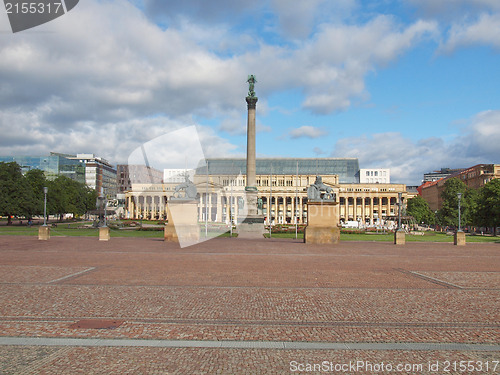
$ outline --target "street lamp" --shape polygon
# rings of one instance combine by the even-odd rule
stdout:
[[[457,193],[458,201],[458,230],[460,233],[461,229],[461,201],[462,193]]]
[[[401,230],[401,214],[402,196],[402,192],[399,192],[398,195],[398,230]]]
[[[47,226],[46,221],[46,211],[47,199],[48,187],[43,187],[44,197],[44,222],[43,226]]]

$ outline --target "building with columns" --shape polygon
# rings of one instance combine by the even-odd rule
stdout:
[[[269,158],[256,160],[256,185],[266,223],[281,224],[306,223],[307,213],[307,188],[314,183],[317,175],[321,176],[325,184],[333,188],[340,208],[340,221],[358,221],[361,226],[383,225],[386,219],[398,215],[397,200],[400,191],[406,199],[406,188],[405,184],[359,183],[359,167],[358,160],[354,158]],[[199,220],[223,223],[235,222],[245,211],[246,159],[233,159],[209,159],[198,167],[193,181],[197,187],[200,198],[198,208]],[[176,183],[163,183],[161,184],[141,184],[133,185],[133,190],[126,192],[126,217],[138,219],[166,219],[166,204],[174,192]]]

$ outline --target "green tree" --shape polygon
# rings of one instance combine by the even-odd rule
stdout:
[[[91,189],[84,184],[78,182],[64,176],[59,176],[49,184],[48,200],[50,201],[49,212],[60,216],[60,220],[62,220],[63,215],[67,213],[71,213],[76,217],[84,214],[90,210],[95,208],[97,194],[95,190]]]
[[[64,188],[64,180],[66,177],[62,176],[58,176],[57,178],[49,182],[47,198],[47,213],[54,215],[59,215],[61,220],[66,211],[68,205],[67,203],[69,199],[68,193]]]
[[[29,217],[36,215],[43,215],[44,205],[44,195],[43,188],[48,186],[48,182],[43,171],[38,169],[32,169],[25,174],[25,177],[32,189],[34,197],[34,200]]]
[[[11,220],[12,216],[21,216],[25,217],[30,215],[33,210],[35,200],[33,191],[27,179],[24,178],[21,171],[21,167],[16,162],[5,163],[1,162],[0,165],[0,214],[8,217],[8,225],[12,224]]]
[[[462,212],[465,216],[462,221],[462,225],[467,225],[472,226],[477,225],[477,214],[478,206],[480,198],[480,190],[476,189],[468,188],[465,192],[465,197],[464,197],[466,204],[466,211],[462,210]]]
[[[462,197],[460,202],[461,210],[461,226],[473,224],[474,219],[475,217],[474,212],[477,201],[477,193],[472,189],[467,189],[466,185],[458,178],[451,178],[446,181],[444,190],[441,195],[443,200],[442,207],[438,212],[437,217],[439,224],[444,225],[458,227],[458,193],[462,193]]]
[[[500,179],[493,179],[481,188],[478,195],[477,205],[475,218],[478,225],[488,227],[493,227],[493,232],[496,237],[497,233],[496,228],[500,226]]]
[[[430,209],[428,204],[423,198],[419,195],[413,198],[412,198],[407,201],[407,210],[406,208],[407,215],[412,216],[417,223],[435,224],[435,215]]]
[[[96,190],[91,188],[87,186],[85,186],[86,191],[85,192],[85,213],[87,213],[91,210],[95,210],[96,208],[97,198],[99,194],[98,194]]]

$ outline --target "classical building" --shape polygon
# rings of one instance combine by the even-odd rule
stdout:
[[[421,195],[427,202],[431,210],[435,211],[441,209],[442,205],[442,199],[441,195],[444,189],[444,186],[447,180],[451,178],[458,178],[465,183],[468,188],[478,189],[493,179],[500,178],[500,164],[479,164],[474,166],[449,175],[436,181],[426,182],[418,188]]]
[[[314,183],[317,175],[321,176],[325,184],[332,187],[336,194],[340,207],[340,221],[359,221],[361,225],[372,225],[383,224],[388,217],[397,215],[397,198],[400,191],[406,199],[406,188],[405,184],[373,183],[359,184],[359,167],[358,160],[354,158],[323,158],[319,159],[307,158],[256,159],[256,185],[266,223],[282,224],[305,223],[307,216],[307,188]],[[196,171],[193,181],[197,187],[200,197],[198,209],[200,222],[206,219],[212,222],[230,223],[231,219],[234,223],[244,212],[244,201],[246,181],[246,159],[208,159],[207,164],[203,163]],[[134,185],[132,190],[126,193],[126,215],[131,218],[149,218],[162,219],[166,218],[166,204],[174,192],[175,183]]]

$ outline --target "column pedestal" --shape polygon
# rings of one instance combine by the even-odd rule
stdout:
[[[110,240],[110,231],[109,227],[105,226],[107,227],[100,227],[99,230],[99,241],[106,241]]]
[[[304,242],[312,244],[336,244],[340,242],[340,228],[338,227],[339,219],[339,208],[337,202],[329,201],[307,201],[307,224],[304,235]]]
[[[394,244],[399,245],[405,245],[406,240],[405,235],[405,231],[400,229],[399,229],[395,231],[394,236]]]
[[[38,239],[41,240],[49,240],[50,238],[50,227],[48,226],[40,226],[39,229]]]
[[[465,233],[462,231],[457,231],[454,235],[454,245],[461,246],[465,246],[466,242]]]
[[[263,238],[264,232],[264,216],[258,214],[257,203],[258,198],[257,194],[257,190],[251,189],[246,188],[246,197],[245,203],[247,206],[247,217],[238,217],[238,225],[237,230],[238,234],[238,238],[251,239]]]

